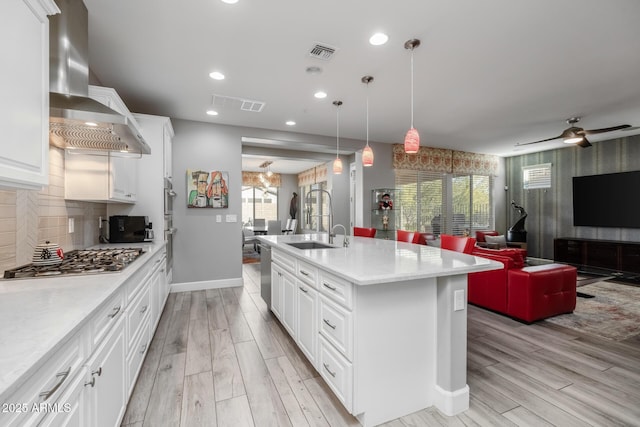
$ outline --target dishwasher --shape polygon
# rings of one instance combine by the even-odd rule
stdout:
[[[261,295],[262,299],[266,302],[268,308],[271,309],[271,248],[269,245],[261,243],[259,244],[260,250],[260,277]]]

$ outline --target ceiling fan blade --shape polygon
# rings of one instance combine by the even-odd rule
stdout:
[[[631,125],[625,124],[623,125],[622,125],[606,128],[588,130],[584,130],[584,134],[590,135],[591,134],[596,134],[614,131],[629,128],[631,127]]]
[[[516,146],[530,145],[533,144],[550,141],[553,140],[558,139],[562,137],[562,135],[561,135],[554,137],[536,141],[532,142],[522,143],[517,143]]]
[[[575,145],[581,146],[579,147],[586,148],[592,146],[592,144],[585,138],[587,137],[583,137],[583,139]]]

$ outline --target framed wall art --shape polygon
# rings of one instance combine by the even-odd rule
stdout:
[[[215,171],[193,170],[187,169],[187,193],[188,197],[187,204],[187,208],[228,208],[228,172],[224,171]]]

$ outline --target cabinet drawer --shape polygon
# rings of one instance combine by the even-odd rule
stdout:
[[[347,281],[324,271],[320,271],[319,287],[323,294],[328,296],[335,301],[349,309],[352,309],[353,291],[353,285]]]
[[[295,265],[296,267],[296,260],[292,257],[285,254],[281,252],[276,249],[272,249],[272,261],[276,262],[291,273],[294,274],[296,270]]]
[[[319,345],[318,364],[318,369],[321,375],[338,398],[348,411],[351,413],[353,385],[353,366],[343,356],[336,352],[332,345],[320,335]]]
[[[313,287],[316,288],[317,279],[318,275],[318,270],[316,267],[309,264],[303,261],[298,260],[296,270],[296,276],[301,280]]]
[[[127,310],[127,314],[128,320],[127,325],[127,343],[132,343],[134,338],[138,335],[139,331],[143,326],[142,323],[147,318],[150,311],[150,290],[147,285],[133,304]]]
[[[161,264],[164,260],[163,256],[165,251],[162,252],[154,255],[152,259],[147,261],[145,265],[136,272],[127,282],[127,305],[128,307],[140,292],[149,281],[154,271],[161,266]]]
[[[85,357],[80,338],[82,331],[63,345],[53,356],[46,361],[46,365],[41,368],[15,393],[10,397],[11,401],[2,402],[2,404],[9,405],[7,409],[12,413],[0,413],[0,425],[7,426],[19,426],[34,425],[46,413],[45,409],[41,412],[33,410],[34,405],[50,405],[56,402],[72,380],[80,371]],[[11,406],[19,404],[20,408]]]
[[[112,326],[116,324],[117,321],[124,311],[124,292],[120,289],[115,295],[99,308],[98,312],[94,317],[92,321],[92,342],[93,348],[101,342]]]
[[[320,299],[319,320],[319,325],[320,333],[330,342],[349,360],[353,360],[353,330],[352,313],[322,295]]]
[[[142,323],[142,333],[137,336],[135,342],[130,347],[130,353],[127,359],[127,363],[126,367],[127,373],[127,392],[126,397],[130,396],[136,381],[140,369],[143,362],[150,343],[149,319],[147,315],[146,321]]]

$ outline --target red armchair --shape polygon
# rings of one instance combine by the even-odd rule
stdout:
[[[396,239],[397,241],[413,243],[413,240],[416,233],[412,231],[401,230],[397,230],[396,233]]]
[[[468,302],[509,316],[529,323],[560,314],[574,312],[576,301],[576,291],[577,271],[575,267],[559,264],[551,264],[528,267],[524,267],[523,249],[510,249],[494,250],[475,247],[471,255],[484,257],[503,263],[503,268],[499,270],[468,274]]]
[[[524,256],[526,252],[520,249],[509,249],[493,250],[473,246],[475,239],[455,236],[441,235],[441,247],[486,258],[503,263],[503,269],[468,274],[468,302],[509,316],[529,323],[560,314],[573,312],[576,304],[576,287],[577,271],[575,267],[559,264],[550,264],[528,267],[524,267]]]
[[[471,254],[475,245],[476,240],[471,237],[453,236],[451,235],[441,234],[440,238],[441,242],[441,248],[444,249],[460,252],[467,254]]]
[[[364,237],[374,238],[377,230],[373,228],[353,227],[353,236],[357,236]]]

